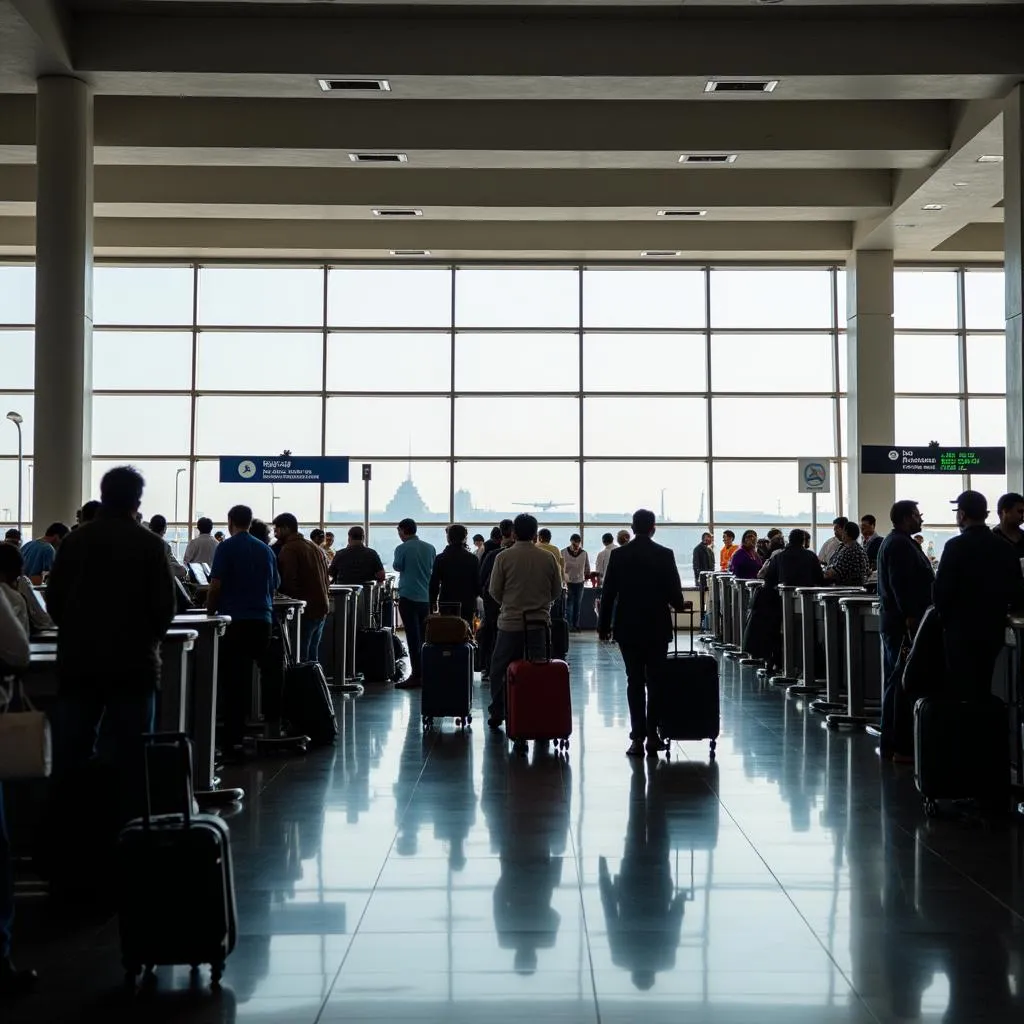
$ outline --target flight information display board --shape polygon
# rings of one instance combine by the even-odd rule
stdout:
[[[1006,472],[1006,447],[959,447],[936,445],[917,447],[874,445],[862,445],[861,450],[861,472],[875,474],[968,474],[1000,475]]]

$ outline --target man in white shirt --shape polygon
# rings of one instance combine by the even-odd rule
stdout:
[[[199,563],[211,566],[219,543],[212,535],[213,523],[209,517],[200,517],[196,524],[198,535],[189,541],[186,547],[183,560],[186,566],[193,563]]]
[[[823,565],[827,566],[836,553],[844,546],[845,529],[848,519],[844,516],[838,516],[832,522],[834,535],[823,544],[818,555],[819,560]]]
[[[599,577],[601,582],[603,582],[607,569],[608,561],[612,551],[615,550],[615,541],[614,536],[610,533],[605,533],[602,538],[603,549],[597,554],[595,562],[595,570]]]
[[[173,575],[179,579],[185,579],[188,574],[187,568],[178,561],[170,544],[165,538],[167,527],[166,518],[162,515],[155,515],[150,519],[149,529],[163,540],[166,556]]]

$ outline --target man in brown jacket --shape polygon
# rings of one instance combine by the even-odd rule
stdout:
[[[296,517],[289,513],[283,513],[274,519],[274,533],[279,545],[278,554],[278,567],[281,580],[279,590],[283,595],[307,602],[302,617],[300,648],[296,658],[301,662],[318,662],[319,648],[329,604],[327,564],[320,549],[299,534]]]

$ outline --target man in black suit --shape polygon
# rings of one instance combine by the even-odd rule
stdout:
[[[623,659],[627,676],[627,695],[631,720],[631,744],[626,754],[643,757],[645,737],[647,754],[655,756],[667,747],[658,736],[659,714],[659,690],[664,673],[668,643],[674,635],[670,607],[682,612],[684,605],[680,579],[673,552],[653,541],[655,517],[653,512],[641,508],[635,512],[632,522],[634,539],[611,554],[603,584],[599,630],[600,638],[607,640],[611,634],[614,617],[614,631]]]

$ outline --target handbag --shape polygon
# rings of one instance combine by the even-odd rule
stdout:
[[[0,781],[23,779],[44,778],[50,776],[52,765],[52,746],[50,726],[45,714],[36,710],[24,693],[22,684],[19,679],[6,690],[0,689]],[[16,702],[22,710],[13,710],[12,706]]]

